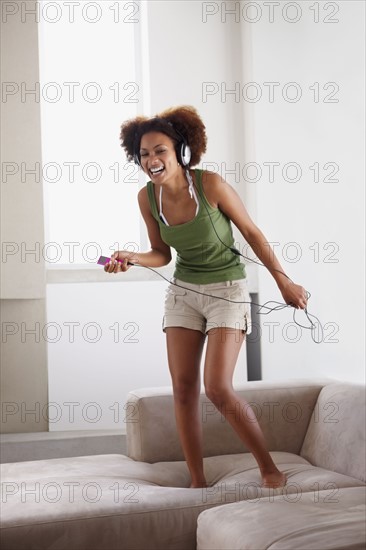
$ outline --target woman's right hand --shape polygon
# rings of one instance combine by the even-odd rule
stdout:
[[[127,265],[128,263],[128,259],[131,255],[131,251],[125,251],[117,251],[113,253],[110,260],[104,267],[104,271],[109,273],[113,273],[124,272],[130,269],[131,265]]]

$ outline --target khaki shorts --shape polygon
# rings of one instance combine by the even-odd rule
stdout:
[[[188,283],[173,277],[172,281],[181,287],[170,283],[166,291],[162,329],[165,333],[166,327],[182,327],[201,331],[204,335],[211,329],[223,327],[240,329],[247,334],[251,333],[250,295],[247,286],[247,280],[243,279],[205,284],[198,284]],[[192,291],[193,290],[209,295],[209,297]]]

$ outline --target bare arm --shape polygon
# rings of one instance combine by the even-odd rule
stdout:
[[[224,180],[218,174],[210,173],[206,173],[205,181],[207,181],[207,186],[210,190],[210,196],[221,210],[234,223],[253,250],[256,255],[267,268],[275,280],[287,304],[294,305],[296,308],[301,307],[306,307],[306,292],[304,288],[290,281],[267,240],[262,232],[255,224],[250,217],[237,192]]]
[[[105,266],[105,271],[111,272],[126,271],[131,267],[125,263],[121,265],[119,262],[113,263],[117,259],[121,260],[126,259],[131,263],[149,267],[161,267],[168,264],[171,260],[171,251],[169,246],[161,239],[159,226],[158,223],[152,215],[148,199],[147,190],[146,186],[138,192],[138,201],[141,213],[146,224],[149,238],[151,245],[151,250],[147,252],[136,253],[125,250],[115,252],[111,257],[111,263]]]

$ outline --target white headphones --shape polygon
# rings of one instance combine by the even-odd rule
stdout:
[[[191,159],[191,150],[184,137],[181,132],[176,129],[170,121],[166,121],[173,129],[175,133],[179,136],[180,140],[175,147],[176,154],[178,162],[184,167],[188,167]],[[138,135],[136,131],[135,136],[134,150],[133,159],[138,166],[142,167],[141,163],[141,159],[139,151]]]

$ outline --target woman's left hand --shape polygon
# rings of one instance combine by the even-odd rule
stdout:
[[[280,288],[283,297],[286,303],[297,309],[305,309],[307,306],[307,302],[308,296],[307,292],[303,287],[292,282],[288,282],[286,286]]]

